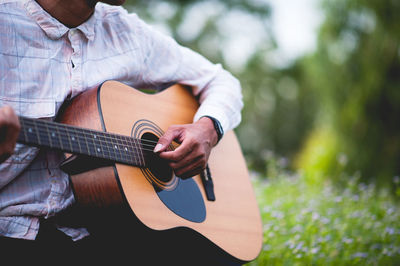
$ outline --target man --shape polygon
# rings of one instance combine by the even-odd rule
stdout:
[[[55,248],[48,242],[60,243],[63,248],[79,246],[84,249],[95,244],[86,228],[76,228],[60,225],[52,218],[75,204],[74,196],[70,186],[68,175],[58,168],[64,156],[58,152],[30,147],[15,143],[20,128],[17,115],[35,118],[54,119],[63,102],[110,79],[116,80],[137,88],[165,88],[168,84],[179,83],[191,86],[194,95],[198,96],[201,105],[191,124],[171,126],[160,139],[154,151],[162,158],[168,160],[176,175],[185,178],[198,174],[205,166],[212,148],[223,135],[216,130],[215,123],[220,124],[224,131],[234,128],[240,121],[240,111],[242,107],[240,83],[219,65],[214,65],[196,53],[179,45],[170,38],[158,33],[133,14],[129,14],[121,7],[123,0],[96,1],[92,0],[0,0],[0,160],[0,242],[1,247],[3,242],[12,247],[27,247],[26,250],[37,247],[36,243],[41,242],[40,247]],[[167,146],[174,140],[182,143],[175,151],[166,151]],[[125,234],[114,227],[109,230],[119,231],[113,237]],[[71,255],[76,249],[70,248]]]

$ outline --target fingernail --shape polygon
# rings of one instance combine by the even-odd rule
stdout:
[[[155,154],[156,153],[160,151],[163,147],[163,145],[161,144],[157,144],[154,149]]]

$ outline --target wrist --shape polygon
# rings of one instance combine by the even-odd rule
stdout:
[[[224,132],[222,127],[219,121],[216,119],[210,116],[204,116],[200,118],[206,120],[207,120],[208,124],[212,129],[215,134],[212,135],[216,136],[216,141],[214,142],[213,143],[214,146],[218,143],[223,136]]]

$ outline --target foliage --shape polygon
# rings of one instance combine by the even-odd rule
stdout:
[[[248,265],[368,265],[397,265],[400,261],[400,208],[388,189],[378,188],[372,183],[368,184],[359,181],[359,176],[342,176],[346,189],[339,188],[328,181],[318,184],[309,185],[304,175],[285,171],[277,165],[271,178],[254,178],[258,202],[261,210],[264,227],[264,242],[262,252],[255,261],[248,263]],[[400,179],[396,178],[391,185],[398,186]]]
[[[359,171],[365,179],[374,179],[378,182],[391,180],[394,175],[398,175],[400,171],[400,92],[400,27],[395,14],[400,13],[400,2],[388,0],[345,0],[329,1],[324,2],[325,21],[320,29],[318,51],[304,61],[304,72],[319,102],[317,123],[297,161],[298,166],[305,169],[311,176],[322,172],[331,176],[338,171],[346,171],[351,174]],[[316,164],[315,154],[322,150],[326,153],[318,159],[321,164]]]

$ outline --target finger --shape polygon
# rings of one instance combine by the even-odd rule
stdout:
[[[189,165],[193,165],[196,164],[204,158],[204,154],[201,153],[197,151],[198,152],[194,151],[190,153],[182,159],[177,161],[171,161],[169,164],[171,168],[176,169],[180,169],[185,167]]]
[[[13,123],[7,128],[5,138],[5,142],[14,144],[14,145],[11,146],[15,146],[15,144],[16,140],[17,140],[20,129],[20,127],[19,123]]]
[[[160,153],[160,157],[167,160],[174,162],[178,162],[185,159],[186,158],[191,159],[187,157],[193,152],[196,147],[197,144],[194,144],[192,140],[188,139],[184,139],[182,143],[178,148],[173,151],[169,151]]]
[[[13,109],[9,106],[5,106],[0,108],[0,126],[1,128],[5,128],[7,129],[6,132],[10,130],[11,130],[12,134],[15,130],[16,131],[18,132],[20,129],[20,124],[18,118]]]
[[[182,174],[194,171],[196,169],[204,169],[205,167],[205,160],[202,158],[204,157],[199,157],[194,160],[186,164],[184,164],[178,167],[173,167],[173,165],[171,166],[172,163],[169,165],[173,168],[175,173],[182,175]]]
[[[5,106],[0,109],[0,162],[4,161],[13,153],[20,129],[20,124],[18,118],[11,107]]]
[[[182,131],[181,128],[174,127],[170,127],[164,134],[164,135],[160,137],[153,151],[156,153],[159,153],[165,151],[170,144],[171,144],[173,140],[177,139],[181,134]]]

